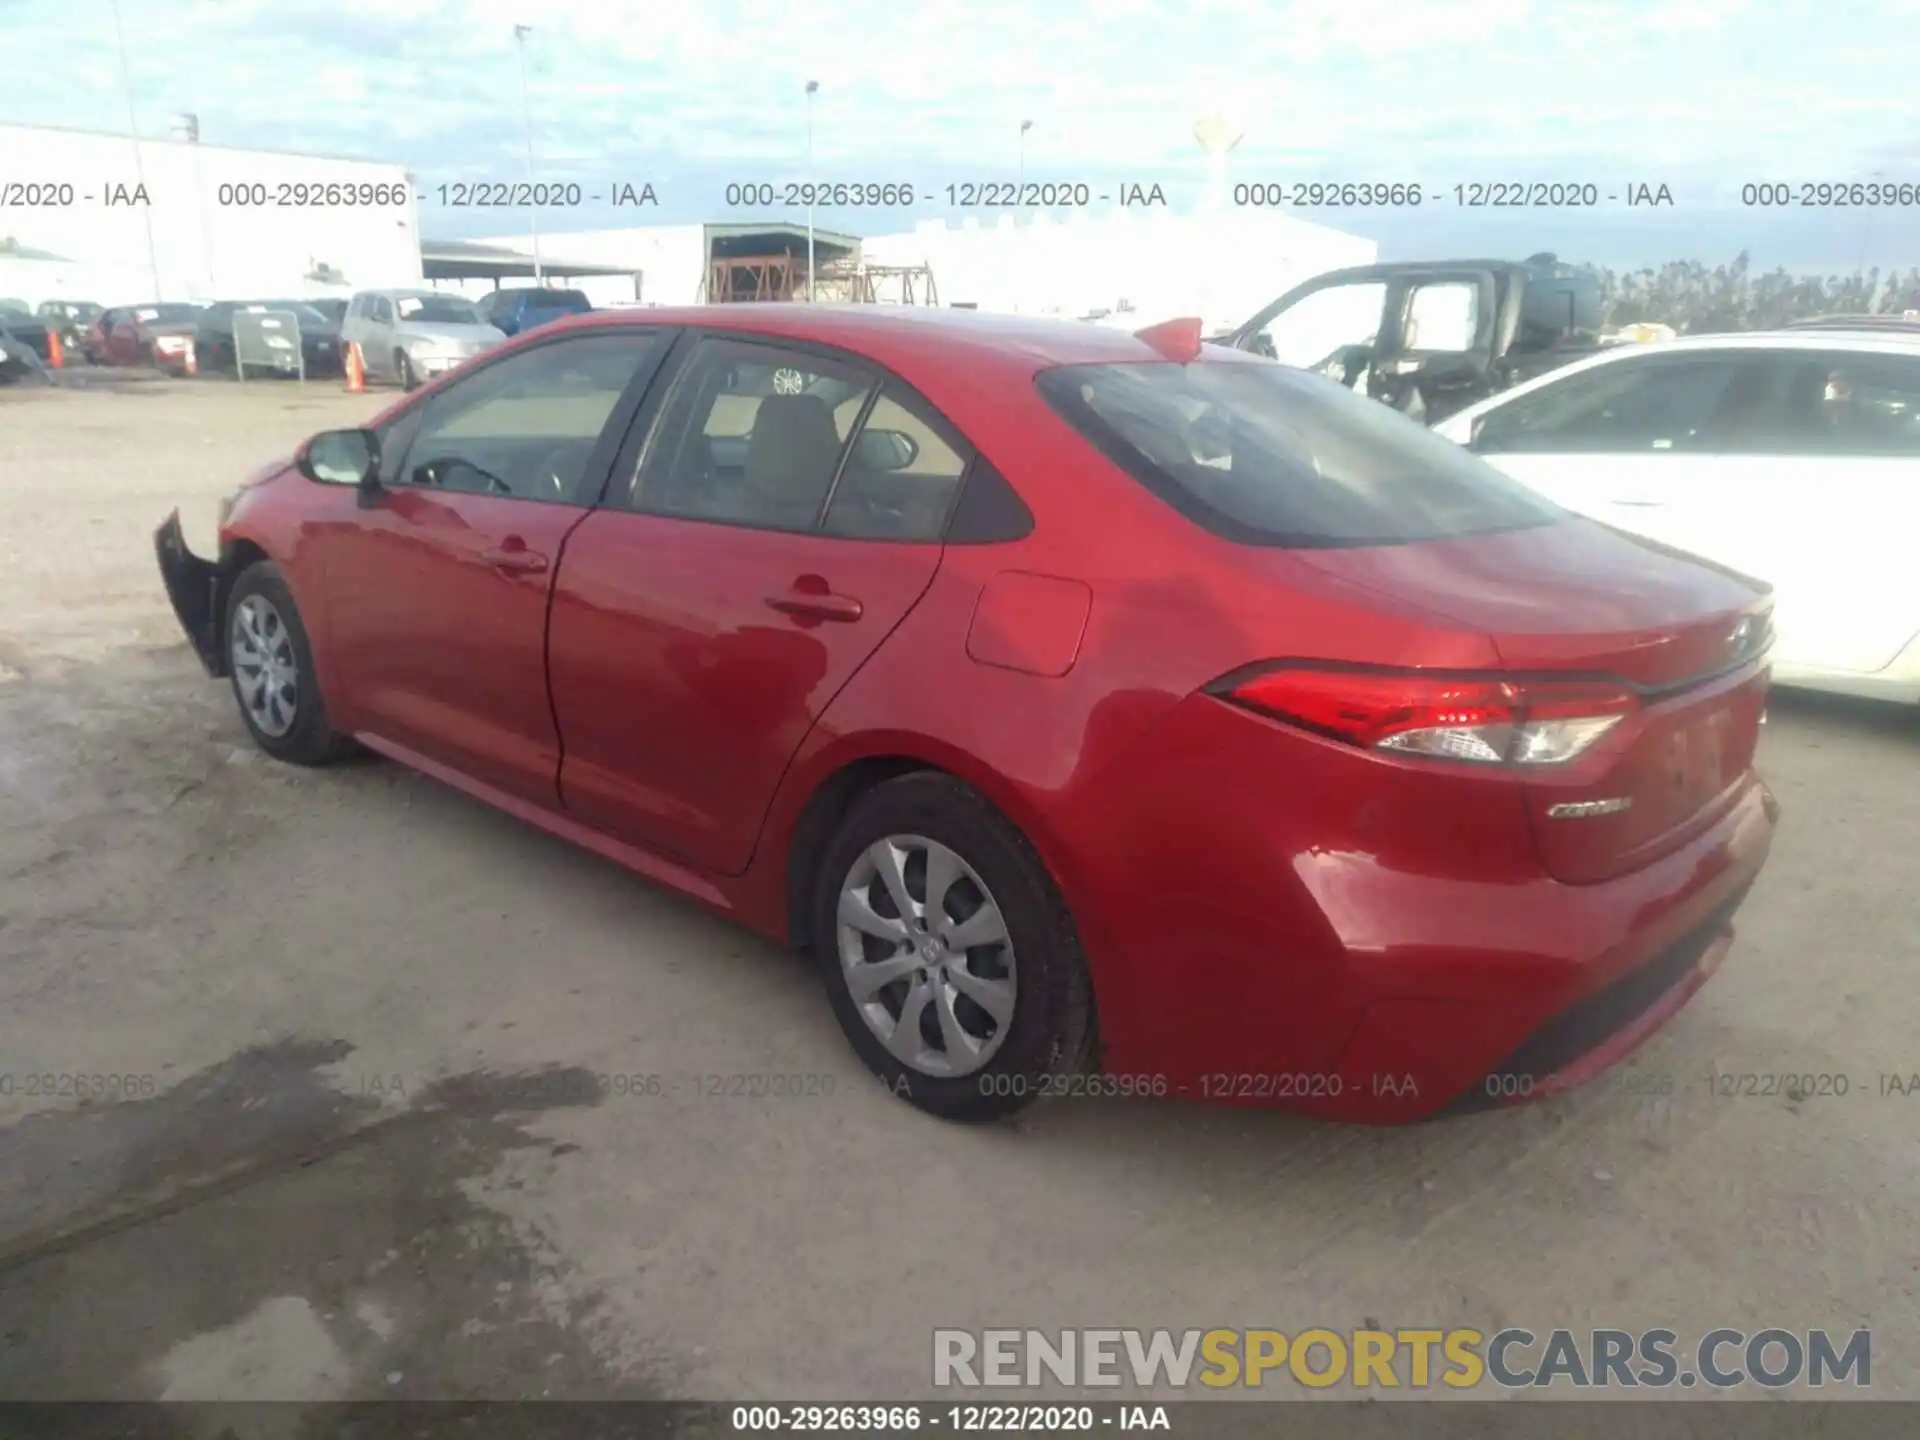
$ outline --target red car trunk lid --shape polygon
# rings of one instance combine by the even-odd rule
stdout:
[[[1506,670],[1516,675],[1612,678],[1637,690],[1641,704],[1584,753],[1563,764],[1526,766],[1524,782],[1536,845],[1546,871],[1567,883],[1592,883],[1638,868],[1684,843],[1730,805],[1751,774],[1768,680],[1764,655],[1771,638],[1771,587],[1710,562],[1579,518],[1541,527],[1408,545],[1294,552],[1314,568],[1488,635]]]

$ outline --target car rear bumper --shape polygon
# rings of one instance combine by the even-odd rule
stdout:
[[[185,543],[177,509],[155,530],[154,539],[159,568],[173,611],[208,675],[219,677],[225,674],[224,660],[218,634],[219,567],[193,554]]]
[[[1519,788],[1379,759],[1214,707],[1186,704],[1159,729],[1153,755],[1134,756],[1125,808],[1105,797],[1063,865],[1092,966],[1108,1072],[1185,1098],[1279,1107],[1360,1123],[1397,1124],[1568,1089],[1624,1058],[1687,1002],[1727,953],[1730,922],[1769,853],[1779,807],[1762,781],[1749,774],[1709,825],[1654,862],[1597,884],[1565,884],[1546,877],[1529,839]],[[1255,725],[1264,731],[1252,753],[1235,733]]]

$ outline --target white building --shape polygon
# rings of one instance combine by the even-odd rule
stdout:
[[[1101,215],[1083,211],[950,222],[924,221],[909,232],[867,238],[862,245],[862,260],[873,265],[930,267],[943,304],[970,304],[981,309],[1079,318],[1100,317],[1134,328],[1177,317],[1199,316],[1209,332],[1237,325],[1292,286],[1324,271],[1374,262],[1378,243],[1272,210],[1217,210],[1181,215],[1162,209],[1128,208]]]
[[[1210,207],[1182,216],[1157,208],[993,218],[921,222],[911,230],[861,239],[819,229],[815,236],[818,264],[850,259],[876,266],[928,266],[941,305],[1081,318],[1100,315],[1135,328],[1168,318],[1199,315],[1210,330],[1236,325],[1293,285],[1324,271],[1374,262],[1376,242],[1274,211]],[[776,221],[768,224],[690,225],[542,234],[539,243],[552,282],[580,289],[597,305],[703,303],[714,260],[765,253],[805,254],[804,227]],[[527,258],[531,245],[525,233],[489,237],[483,243]],[[598,278],[568,278],[568,265],[618,268],[632,273]],[[493,282],[469,279],[458,286],[469,295],[483,293]]]
[[[110,305],[166,300],[347,295],[360,288],[421,283],[416,193],[407,172],[397,165],[199,144],[191,117],[182,117],[174,138],[133,140],[125,135],[0,124],[0,295],[33,303],[61,297]],[[8,251],[28,251],[56,258],[9,259]]]
[[[640,304],[684,306],[706,303],[714,261],[788,255],[803,274],[806,251],[806,230],[783,220],[764,223],[690,224],[553,233],[541,232],[539,248],[548,283],[581,290],[598,307]],[[816,263],[821,267],[859,254],[859,238],[818,227],[815,232]],[[524,230],[514,234],[492,236],[474,243],[510,252],[525,262],[532,258],[532,240]],[[467,279],[450,286],[475,297],[494,287],[490,279]],[[531,283],[522,275],[510,279],[515,286]]]

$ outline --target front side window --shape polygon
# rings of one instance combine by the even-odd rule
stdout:
[[[660,342],[657,331],[626,331],[574,338],[516,353],[487,365],[432,398],[407,451],[398,483],[444,491],[490,494],[545,501],[579,502],[588,462],[618,400]]]
[[[1312,292],[1276,314],[1261,330],[1271,348],[1262,350],[1284,364],[1310,370],[1322,370],[1341,362],[1347,353],[1375,345],[1386,303],[1386,284],[1377,281],[1334,285]]]
[[[846,361],[772,346],[711,339],[701,342],[678,381],[637,478],[633,507],[651,513],[788,530],[813,530],[821,518],[855,423],[877,381],[871,373]]]
[[[393,312],[391,303],[384,297],[374,297],[371,302],[371,318],[374,323],[384,325],[389,325],[393,323]]]
[[[1716,438],[1751,427],[1768,409],[1776,377],[1761,361],[1731,352],[1688,357],[1659,355],[1635,356],[1568,376],[1488,412],[1472,443],[1480,453],[1548,453],[1629,454],[1714,449]]]
[[[1239,543],[1302,548],[1389,545],[1554,524],[1567,512],[1426,428],[1321,376],[1258,361],[1202,361],[1196,363],[1100,364],[1046,369],[1036,380],[1044,399],[1098,449],[1179,512],[1212,532]]]

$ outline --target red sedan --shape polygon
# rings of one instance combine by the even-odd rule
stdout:
[[[146,305],[117,307],[103,311],[83,335],[82,350],[88,363],[118,366],[150,366],[175,374],[187,372],[191,367],[198,309],[187,303],[155,303]]]
[[[840,1023],[867,1065],[915,1104],[948,1117],[991,1117],[1045,1094],[1146,1093],[1275,1105],[1370,1122],[1406,1121],[1562,1089],[1621,1057],[1684,1003],[1719,961],[1773,834],[1778,809],[1752,763],[1768,685],[1768,587],[1564,512],[1403,417],[1319,377],[1200,342],[1197,323],[1141,331],[905,308],[744,306],[599,314],[538,329],[395,404],[367,429],[320,434],[227,502],[215,560],[192,556],[171,516],[155,538],[173,607],[211,674],[230,677],[244,723],[269,755],[311,765],[364,745],[815,954]]]

